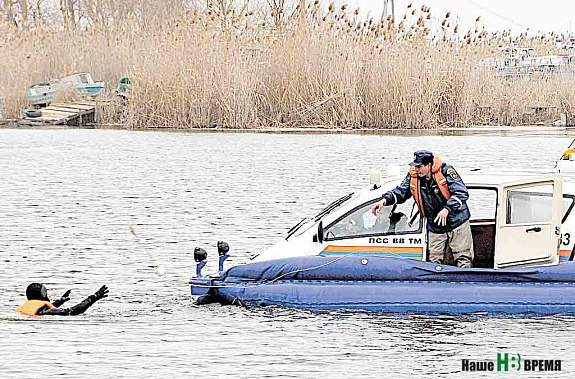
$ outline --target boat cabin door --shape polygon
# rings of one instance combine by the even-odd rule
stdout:
[[[540,177],[536,181],[530,180],[504,184],[498,196],[498,210],[495,249],[495,268],[500,268],[535,265],[558,264],[557,245],[561,234],[562,200],[562,180],[559,175]]]

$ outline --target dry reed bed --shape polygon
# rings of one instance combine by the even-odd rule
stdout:
[[[122,76],[131,76],[134,84],[133,98],[125,110],[108,113],[106,122],[121,122],[127,127],[146,127],[156,125],[190,128],[218,125],[239,128],[253,128],[275,126],[310,126],[384,128],[429,128],[443,125],[460,126],[501,123],[515,124],[532,104],[556,106],[559,112],[572,114],[575,98],[571,90],[575,82],[574,78],[503,80],[476,69],[478,59],[511,42],[511,37],[503,33],[490,35],[480,31],[459,35],[443,28],[433,36],[425,21],[430,13],[425,8],[406,15],[400,23],[390,20],[379,23],[360,20],[347,9],[331,9],[322,13],[317,5],[308,10],[305,29],[301,27],[297,12],[273,30],[252,15],[234,15],[236,28],[222,27],[221,21],[208,11],[194,11],[168,23],[161,29],[96,29],[66,32],[41,29],[30,31],[7,30],[0,39],[0,97],[5,99],[8,117],[17,117],[19,110],[27,107],[26,88],[30,84],[64,76],[74,72],[91,72],[95,79],[105,80],[109,89],[114,87]],[[531,39],[521,36],[523,44],[534,45],[543,50],[552,48],[552,36]],[[405,26],[412,19],[412,27]]]

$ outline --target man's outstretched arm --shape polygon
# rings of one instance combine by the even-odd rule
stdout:
[[[104,284],[97,292],[92,295],[88,296],[86,299],[70,308],[60,308],[54,307],[50,308],[46,307],[42,308],[36,315],[55,315],[72,316],[82,314],[96,302],[101,299],[108,296],[109,289]]]

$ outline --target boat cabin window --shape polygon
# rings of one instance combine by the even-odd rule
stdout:
[[[508,191],[508,200],[506,206],[506,224],[540,223],[550,221],[552,217],[553,205],[553,184],[545,184],[526,188],[512,189]]]
[[[421,230],[421,218],[416,214],[417,210],[412,199],[402,204],[395,206],[384,206],[377,216],[372,215],[372,207],[380,198],[373,200],[358,207],[349,212],[324,229],[324,240],[333,240],[381,235],[419,233]],[[413,223],[409,222],[415,217]]]

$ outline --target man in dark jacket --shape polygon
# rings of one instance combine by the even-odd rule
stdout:
[[[414,153],[414,161],[410,163],[410,171],[400,185],[384,194],[382,200],[373,206],[372,211],[375,215],[383,206],[397,203],[401,204],[413,196],[422,215],[426,217],[429,236],[429,261],[436,263],[444,263],[444,252],[450,247],[458,267],[472,267],[473,253],[473,241],[469,222],[470,214],[466,202],[469,196],[466,186],[459,175],[451,165],[443,163],[429,151],[422,150]]]
[[[69,300],[69,295],[71,290],[66,291],[60,299],[50,302],[46,287],[40,283],[31,283],[26,290],[27,301],[15,310],[25,315],[78,315],[83,313],[92,305],[97,301],[108,296],[108,288],[104,285],[95,293],[73,307],[67,308],[60,308],[65,302]]]

